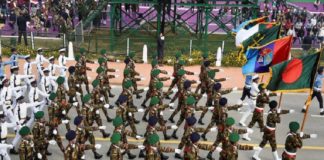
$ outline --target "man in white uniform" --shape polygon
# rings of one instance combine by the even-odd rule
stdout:
[[[6,122],[5,117],[5,115],[3,111],[0,111],[0,159],[9,160],[10,160],[10,157],[7,151],[8,148],[11,149],[13,148],[13,145],[6,144],[7,142],[8,128],[13,128],[17,126],[17,124],[15,123],[10,123]]]

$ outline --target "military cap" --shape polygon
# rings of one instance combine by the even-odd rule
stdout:
[[[122,117],[118,116],[114,118],[116,119],[113,120],[113,125],[114,127],[118,127],[122,125],[123,123],[123,121]]]
[[[219,82],[215,83],[213,86],[213,89],[216,91],[220,90],[222,86],[221,83],[217,83]]]
[[[52,56],[48,58],[49,61],[53,61],[54,60],[54,56]]]
[[[226,105],[228,100],[226,99],[228,98],[222,97],[219,101],[219,105],[221,106],[225,106]]]
[[[205,67],[209,67],[210,65],[210,61],[204,61],[204,63],[203,63]]]
[[[182,66],[185,65],[185,61],[183,60],[179,60],[178,64]]]
[[[238,142],[240,138],[239,134],[235,133],[231,133],[229,137],[230,142],[234,142],[232,143]]]
[[[159,81],[155,83],[154,86],[156,89],[160,89],[163,88],[163,83],[160,81]]]
[[[68,69],[69,73],[71,74],[75,72],[75,66],[70,66]]]
[[[235,124],[235,119],[231,117],[227,117],[229,118],[226,118],[225,123],[227,126],[231,126]]]
[[[259,79],[259,75],[257,74],[256,74],[252,76],[252,80],[254,80]]]
[[[126,57],[124,61],[125,64],[128,64],[130,62],[130,58],[128,57]]]
[[[150,107],[151,106],[159,104],[159,100],[160,101],[158,97],[154,96],[155,97],[151,97],[150,103]]]
[[[158,141],[159,143],[159,136],[155,133],[148,136],[148,141],[150,145],[153,145],[157,143]]]
[[[35,116],[36,119],[40,119],[43,118],[44,114],[44,112],[43,111],[40,111],[36,112],[34,116]]]
[[[152,67],[153,66],[156,66],[158,63],[159,62],[155,59],[154,58],[151,62]]]
[[[183,76],[185,74],[185,70],[181,69],[179,71],[178,69],[177,75],[179,76]]]
[[[298,130],[300,126],[298,122],[292,121],[294,122],[290,122],[289,124],[289,128],[291,132],[295,132],[295,134]]]
[[[83,54],[87,51],[86,50],[85,48],[80,48],[80,53]]]
[[[98,75],[99,74],[102,73],[104,70],[104,68],[100,67],[98,67],[96,71]]]
[[[192,143],[195,143],[199,141],[200,140],[200,136],[197,132],[193,132],[190,136],[190,139]]]
[[[187,97],[186,102],[187,105],[194,105],[196,103],[196,99],[192,96],[188,96],[190,97]]]
[[[186,122],[189,126],[193,126],[196,122],[197,120],[194,116],[190,116],[192,117],[188,117],[186,120]]]
[[[65,80],[65,78],[63,77],[58,77],[56,81],[59,85],[63,84]]]
[[[208,58],[209,55],[208,52],[204,52],[202,55],[203,58]]]
[[[215,71],[211,70],[209,71],[208,72],[208,77],[212,79],[215,77]]]
[[[26,59],[30,59],[30,55],[26,55],[25,58]]]
[[[65,136],[68,141],[71,141],[75,139],[76,137],[76,132],[73,130],[69,130],[66,134]]]
[[[106,49],[101,49],[100,54],[103,55],[107,53]]]
[[[42,52],[44,50],[42,48],[38,48],[37,51],[38,52]]]
[[[117,132],[113,133],[113,135],[111,137],[111,143],[114,144],[118,144],[120,142],[121,138],[121,134]]]
[[[49,99],[53,101],[56,97],[58,95],[56,93],[52,92],[51,94],[50,92]]]
[[[184,88],[187,89],[191,87],[191,81],[190,80],[186,80],[184,83]]]
[[[83,96],[82,101],[84,103],[90,102],[88,101],[91,99],[91,95],[89,94],[87,94]]]
[[[20,68],[17,66],[13,66],[9,69],[12,70],[18,70]]]
[[[99,84],[99,80],[97,79],[95,79],[92,83],[93,88],[96,88]]]
[[[132,85],[132,81],[130,80],[128,80],[123,83],[123,87],[128,88],[130,88]]]
[[[30,128],[26,126],[24,126],[19,130],[19,134],[22,136],[25,136],[29,134],[30,132]]]
[[[276,101],[272,100],[271,102],[270,100],[269,106],[271,109],[276,108],[278,104]]]
[[[151,71],[151,75],[154,77],[158,76],[160,74],[160,70],[159,69],[155,69]]]
[[[155,53],[152,54],[152,58],[155,59],[159,56],[158,55],[156,51]]]
[[[58,51],[61,53],[62,52],[66,52],[66,48],[62,48]]]
[[[155,126],[157,124],[158,120],[159,119],[155,116],[150,116],[148,122],[149,125],[151,126]]]
[[[107,61],[106,60],[106,59],[102,57],[98,58],[98,63],[101,64]]]
[[[80,123],[81,125],[81,123],[83,119],[83,117],[81,116],[76,116],[74,119],[74,125],[78,126]]]

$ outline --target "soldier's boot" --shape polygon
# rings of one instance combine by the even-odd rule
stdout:
[[[70,124],[68,123],[66,124],[65,124],[67,131],[70,131]]]
[[[139,154],[139,158],[145,158],[144,150],[140,150]]]
[[[172,134],[172,138],[177,139],[178,139],[177,135],[176,134],[177,130],[178,129],[174,130]]]
[[[260,152],[261,154],[262,148],[260,147],[258,147],[255,151],[252,157],[252,160],[261,160],[259,157]]]
[[[14,146],[11,150],[10,148],[10,154],[13,154],[18,155],[19,153],[15,150]]]
[[[47,144],[45,150],[46,148],[45,153],[45,154],[49,156],[53,154],[52,153],[48,151],[48,148],[49,144]]]
[[[165,140],[169,140],[171,137],[167,135],[167,134],[166,130],[163,131],[164,139]]]
[[[142,118],[143,121],[147,122],[148,120],[147,119],[147,115],[149,111],[150,110],[146,109]]]
[[[202,125],[206,124],[205,123],[204,124],[202,119],[204,118],[201,116],[198,121],[198,124]]]
[[[162,160],[166,160],[170,157],[168,156],[167,156],[162,153],[160,155]]]
[[[207,141],[206,134],[204,132],[201,136],[201,138],[205,141]]]
[[[141,105],[143,108],[147,108],[147,106],[145,105],[147,101],[146,97],[145,99],[142,103]]]
[[[275,152],[272,152],[274,159],[275,160],[281,160],[281,157],[280,159],[277,151],[273,151]]]
[[[210,153],[209,151],[206,158],[210,160],[214,159],[212,157],[212,153],[214,153],[210,151]]]
[[[178,159],[183,159],[183,157],[178,153],[176,153],[174,157]]]
[[[97,159],[101,159],[103,155],[100,154],[95,151],[93,152],[94,154],[94,158]]]
[[[112,98],[116,95],[112,94],[112,93],[109,89],[108,93],[110,98]]]
[[[136,157],[137,156],[131,153],[129,152],[131,151],[127,151],[128,160],[129,159],[135,159]]]
[[[106,109],[103,109],[104,114],[107,120],[107,122],[112,122],[113,120],[114,119],[110,118]]]
[[[100,131],[102,134],[103,138],[107,138],[111,135],[110,134],[105,132],[104,130],[100,130]]]

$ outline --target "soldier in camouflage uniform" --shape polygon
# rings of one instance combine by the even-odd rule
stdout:
[[[282,154],[282,160],[294,160],[296,159],[296,155],[297,149],[298,149],[302,148],[303,144],[302,140],[304,139],[313,138],[317,138],[317,134],[304,134],[303,132],[299,133],[296,132],[299,130],[299,126],[300,126],[298,122],[291,122],[290,121],[289,126],[290,131],[286,137],[284,152]]]
[[[196,132],[192,132],[188,137],[188,143],[185,144],[184,151],[184,159],[187,160],[187,159],[192,160],[197,160],[202,159],[199,155],[199,150],[211,150],[215,147],[214,146],[206,144],[202,144],[198,143],[200,138],[200,135]]]
[[[97,69],[97,74],[98,74],[96,78],[100,80],[101,91],[105,98],[106,103],[109,103],[109,97],[113,97],[116,96],[111,93],[111,88],[110,84],[109,79],[118,77],[118,75],[108,75],[108,71],[115,71],[115,69],[109,69],[106,64],[107,64],[107,62],[104,58],[100,58],[99,57],[98,62],[100,65]]]
[[[79,82],[77,82],[77,75],[75,75],[75,68],[74,66],[70,66],[68,69],[68,70],[70,74],[68,80],[69,92],[68,90],[69,102],[70,104],[76,102],[77,102],[77,97],[78,93],[82,98],[82,89],[80,85],[79,86]],[[77,105],[76,108],[77,114],[80,115],[81,113],[79,105]]]
[[[89,126],[84,120],[83,116],[76,116],[74,120],[74,124],[76,127],[76,131],[75,129],[76,135],[76,142],[79,144],[85,144],[88,139],[91,145],[96,145],[95,138],[93,134],[93,132],[98,130],[102,130],[106,128],[105,126]],[[99,159],[103,156],[102,155],[96,152],[96,148],[92,148],[92,150],[94,154],[95,159]]]
[[[248,126],[248,128],[252,128],[256,122],[257,123],[258,123],[260,130],[260,132],[263,132],[264,128],[264,124],[263,115],[264,109],[266,104],[269,104],[270,100],[269,97],[274,96],[276,96],[276,94],[274,93],[267,94],[265,87],[264,89],[263,86],[265,84],[259,84],[259,89],[260,91],[257,97],[256,103],[256,107],[255,107],[251,121]]]
[[[84,151],[96,148],[94,149],[100,149],[101,147],[101,145],[99,144],[94,145],[92,144],[80,144],[76,141],[75,140],[77,136],[76,132],[72,130],[71,130],[67,132],[65,136],[66,138],[69,142],[65,150],[64,155],[64,159],[67,160],[85,159]]]
[[[35,146],[34,146],[38,159],[48,160],[47,159],[47,155],[53,155],[47,149],[49,144],[46,137],[46,126],[49,126],[49,123],[43,120],[44,113],[43,111],[39,111],[35,113],[35,123],[32,129],[32,132],[34,140]],[[40,154],[41,156],[38,155]],[[39,158],[40,157],[42,158]]]
[[[58,77],[56,82],[57,82],[58,85],[56,93],[56,102],[58,102],[59,108],[59,109],[61,112],[60,118],[63,120],[70,120],[69,116],[68,118],[68,113],[70,109],[73,106],[66,100],[66,96],[67,92],[64,86],[65,77]],[[66,123],[65,125],[67,130],[70,130],[70,126],[69,123]]]
[[[173,152],[180,153],[181,151],[181,150],[168,147],[163,147],[161,146],[159,140],[160,142],[159,136],[155,133],[150,135],[147,137],[147,142],[148,142],[145,146],[146,154],[145,159],[148,160],[161,160],[161,154],[159,153],[166,152],[164,153],[169,153]]]
[[[118,72],[118,69],[113,69],[108,67],[108,60],[109,62],[113,62],[120,61],[113,58],[109,58],[107,55],[107,51],[104,49],[102,49],[101,52],[102,57],[100,57],[106,60],[104,61],[103,62],[100,66],[102,66],[105,70],[105,75],[109,77],[112,76],[114,76],[114,78],[117,78],[116,75],[108,75],[108,72],[114,72],[114,73]],[[108,89],[109,97],[111,97],[111,98],[115,96],[116,95],[112,94],[109,80],[108,78],[105,82],[106,86],[107,84]]]
[[[189,144],[190,144],[190,142],[189,140],[192,133],[199,132],[205,132],[205,130],[204,128],[196,127],[194,126],[197,121],[195,117],[193,116],[186,118],[186,123],[184,127],[184,131],[180,144],[178,145],[178,149],[180,149],[180,150],[185,146]],[[175,158],[182,159],[182,156],[179,154],[175,154]],[[216,128],[215,128],[212,130],[216,131]],[[184,157],[185,159],[187,158],[185,157]],[[176,136],[175,138],[177,138]],[[199,137],[200,139],[200,136]]]
[[[272,153],[275,160],[280,160],[279,156],[277,152],[276,135],[276,124],[281,122],[280,115],[294,112],[294,110],[285,110],[277,109],[277,105],[278,105],[276,101],[271,101],[269,104],[270,110],[269,110],[266,122],[266,126],[264,128],[262,141],[260,142],[259,147],[253,156],[254,159],[259,159],[259,155],[260,153],[267,143],[269,140],[270,145],[272,149]]]
[[[179,52],[178,51],[175,55],[175,59],[176,58],[174,63],[173,66],[173,75],[172,73],[173,79],[170,86],[169,87],[167,93],[166,91],[167,95],[166,98],[168,99],[172,99],[170,97],[170,95],[172,92],[172,90],[177,83],[178,83],[179,79],[178,75],[177,74],[179,69],[180,71],[179,58],[181,57],[181,53]]]
[[[239,155],[238,154],[238,150],[254,150],[255,148],[255,147],[248,145],[243,145],[236,143],[238,142],[240,138],[239,134],[235,133],[231,133],[229,136],[229,138],[230,144],[225,147],[222,147],[221,151],[220,149],[220,155],[219,160],[238,160]]]
[[[77,80],[81,83],[80,85],[85,82],[87,93],[90,93],[88,77],[87,79],[87,72],[85,71],[90,70],[91,72],[91,68],[87,67],[86,64],[89,63],[93,63],[95,62],[86,59],[85,54],[85,49],[83,48],[80,49],[81,56],[77,55],[76,55],[75,59],[77,62],[75,66],[76,68],[76,75],[78,75]]]
[[[138,90],[137,87],[137,81],[140,81],[141,79],[142,78],[137,78],[134,76],[140,76],[140,74],[136,71],[135,70],[135,63],[142,63],[144,62],[136,61],[134,60],[135,54],[134,52],[130,52],[128,57],[126,57],[125,62],[126,64],[125,69],[129,69],[130,71],[130,79],[132,80],[134,91],[135,91],[134,94],[136,94],[136,98],[139,99],[141,98],[140,93],[144,92],[142,91],[144,90]]]
[[[222,144],[222,148],[226,148],[230,145],[229,137],[231,133],[243,134],[250,133],[248,134],[253,133],[253,130],[249,129],[250,128],[244,129],[239,129],[233,128],[233,126],[235,123],[235,122],[234,118],[230,117],[227,117],[225,121],[225,125],[222,126],[220,125],[217,127],[218,131],[217,137],[213,145],[214,147],[215,145],[214,149],[209,152],[207,156],[207,159],[213,159],[212,156],[212,154],[216,148],[217,147],[218,147],[221,142]]]
[[[219,99],[218,104],[213,107],[209,107],[209,109],[212,109],[212,117],[209,124],[206,129],[204,133],[203,133],[201,137],[206,141],[206,135],[213,126],[216,125],[216,127],[221,128],[223,128],[220,126],[224,126],[225,125],[225,121],[228,117],[228,113],[226,113],[230,110],[237,110],[242,107],[242,105],[238,105],[228,106],[227,103],[227,98],[223,98],[225,97]],[[219,125],[220,127],[218,127]]]
[[[32,160],[34,157],[34,144],[33,139],[30,135],[30,130],[26,125],[19,130],[19,134],[20,134],[22,138],[21,142],[19,146],[19,159],[22,160]]]
[[[101,82],[97,79],[92,82],[93,89],[91,94],[92,96],[93,105],[98,106],[102,109],[105,116],[108,122],[110,122],[113,120],[109,117],[107,109],[112,107],[107,103],[105,105],[105,100],[101,93],[103,93],[100,91],[102,91],[99,84]],[[95,118],[99,121],[96,122],[102,123],[102,121],[99,112],[99,108],[97,111],[96,109],[96,114]]]

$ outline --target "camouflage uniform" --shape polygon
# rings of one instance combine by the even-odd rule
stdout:
[[[87,76],[87,72],[85,71],[90,70],[91,72],[91,68],[87,67],[86,64],[87,63],[93,63],[95,62],[86,59],[84,53],[85,52],[84,49],[81,51],[80,51],[82,55],[81,57],[76,58],[77,62],[75,66],[76,68],[76,75],[78,75],[77,79],[81,84],[84,83],[85,83],[87,92],[90,93],[89,84],[89,82]]]
[[[29,136],[30,132],[30,130],[26,125],[19,130],[19,133],[22,137],[22,139],[19,146],[19,159],[22,160],[32,160],[34,157],[34,145],[33,138]]]
[[[102,123],[102,121],[100,117],[99,109],[103,109],[102,110],[108,122],[110,122],[113,120],[109,117],[108,112],[106,107],[105,109],[105,105],[109,105],[109,103],[104,101],[104,99],[102,95],[102,88],[100,88],[101,86],[99,84],[100,83],[98,79],[97,79],[93,81],[92,86],[93,84],[92,97],[93,105],[101,107],[97,110],[96,109],[96,114],[95,118],[98,120],[97,123],[101,123],[100,126]],[[97,87],[98,85],[100,86],[98,87]]]
[[[159,138],[157,134],[153,134],[148,136],[148,142],[145,146],[146,153],[145,158],[145,160],[162,160],[161,153],[164,152],[168,153],[175,152],[175,150],[174,148],[166,147],[162,147],[160,144]]]
[[[135,53],[131,52],[133,53],[129,53],[129,55],[126,59],[130,60],[129,61],[126,65],[125,68],[126,70],[126,68],[130,70],[130,75],[133,85],[133,86],[136,96],[137,99],[141,98],[141,96],[139,94],[143,92],[143,91],[138,90],[137,87],[137,81],[138,81],[142,80],[140,78],[136,78],[135,76],[139,76],[140,74],[136,71],[135,70],[135,62],[138,63],[140,62],[133,59],[135,55]]]
[[[46,136],[46,126],[49,126],[49,123],[40,119],[44,116],[44,112],[40,111],[35,114],[35,118],[37,119],[32,129],[32,132],[34,140],[33,139],[35,146],[34,144],[35,151],[36,153],[40,153],[42,155],[42,159],[45,160],[47,160],[47,155],[52,155],[47,150],[49,144],[48,144]]]
[[[83,159],[85,149],[86,150],[95,149],[95,146],[92,144],[84,144],[78,143],[76,140],[75,142],[73,141],[76,137],[77,135],[75,131],[71,130],[66,133],[66,138],[69,142],[65,150],[64,155],[64,159],[66,160],[70,160]],[[100,159],[102,157],[101,155]],[[97,157],[96,159],[98,159]]]
[[[238,150],[253,150],[254,148],[253,146],[247,145],[243,145],[236,143],[238,142],[240,137],[239,136],[237,133],[233,133],[229,135],[230,144],[224,147],[222,147],[222,152],[221,150],[219,160],[238,160]]]
[[[69,98],[69,103],[71,104],[75,102],[77,102],[77,92],[80,93],[81,98],[82,96],[82,89],[79,82],[77,82],[77,77],[74,73],[75,71],[75,67],[70,67],[69,70],[70,74],[68,80],[68,84],[69,90],[67,94],[68,94]],[[82,114],[81,113],[79,105],[77,107],[76,105],[76,110],[78,115]],[[72,68],[74,69],[71,69]]]

